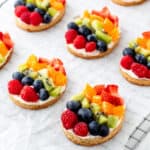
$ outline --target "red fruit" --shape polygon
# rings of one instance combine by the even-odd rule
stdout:
[[[76,36],[76,37],[73,42],[75,48],[80,49],[85,48],[86,43],[86,39],[83,37],[85,36],[80,35]]]
[[[147,75],[147,76],[145,77],[150,78],[150,70],[148,70]]]
[[[80,122],[75,125],[73,130],[76,135],[81,136],[87,136],[88,132],[88,128],[87,124],[83,122]]]
[[[3,36],[3,34],[4,33],[0,32],[0,40],[2,40]]]
[[[51,62],[49,60],[45,58],[39,57],[38,63],[39,62],[40,63],[44,63],[49,64]]]
[[[150,31],[147,31],[142,33],[143,37],[148,38],[150,38]]]
[[[25,12],[29,12],[28,11],[27,7],[23,6],[17,6],[15,9],[15,14],[18,18],[19,17]]]
[[[108,17],[106,18],[108,18],[110,14],[110,12],[108,8],[109,7],[105,7],[100,11],[93,10],[92,13],[93,14],[100,16],[104,18]]]
[[[8,90],[10,94],[14,94],[19,95],[23,87],[23,86],[19,80],[12,80],[8,82]]]
[[[24,86],[23,89],[22,89],[20,94],[22,99],[28,102],[37,102],[39,98],[39,97],[36,92],[32,87],[28,86]]]
[[[65,34],[65,38],[67,43],[70,44],[68,43],[73,43],[73,42],[77,35],[78,34],[76,30],[72,29],[68,30]]]
[[[107,91],[113,95],[118,95],[118,86],[116,85],[107,85],[106,90]]]
[[[66,129],[70,129],[73,128],[78,121],[77,115],[73,112],[69,110],[67,110],[63,112],[61,116],[61,120],[64,128]]]
[[[42,20],[43,20],[41,15],[37,12],[32,12],[30,16],[30,23],[35,26],[38,26],[41,22],[42,24]]]
[[[133,72],[134,73],[139,77],[142,78],[146,77],[148,72],[148,68],[145,66],[141,64],[137,63],[133,63],[131,67],[131,69]]]
[[[25,12],[21,14],[20,18],[24,23],[29,24],[30,24],[30,17],[31,13],[29,12]]]
[[[114,96],[114,99],[113,104],[116,106],[124,105],[124,101],[121,97],[117,96]]]
[[[124,68],[129,70],[130,69],[132,64],[134,61],[134,60],[131,56],[125,55],[127,56],[123,56],[120,62],[121,66]]]
[[[63,65],[63,62],[58,58],[53,58],[52,62],[51,63],[52,66],[56,65],[54,64]]]
[[[94,42],[87,42],[85,48],[87,52],[91,52],[95,50],[96,48],[96,43]]]
[[[66,0],[58,0],[58,2],[61,2],[64,6],[66,4]]]
[[[14,44],[12,40],[11,39],[10,35],[8,33],[4,33],[2,39],[5,44],[9,50],[12,48],[13,48]]]
[[[109,18],[114,24],[118,26],[119,22],[119,18],[116,16],[111,14],[110,13]]]
[[[105,89],[105,85],[96,85],[94,88],[96,92],[97,95],[101,95],[102,91]]]

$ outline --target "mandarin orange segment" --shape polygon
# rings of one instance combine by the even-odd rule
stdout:
[[[146,43],[147,45],[147,39],[143,38],[139,38],[141,37],[137,38],[136,43],[137,41],[137,44],[141,47],[146,48],[147,47]]]
[[[106,102],[102,102],[102,110],[104,113],[109,115],[113,114],[113,111],[114,105],[113,105],[110,103]]]
[[[112,38],[113,41],[117,41],[119,39],[120,35],[120,34],[119,30],[116,26],[112,31],[108,33]]]
[[[97,95],[95,96],[93,96],[92,101],[92,103],[97,103],[95,104],[101,105],[102,104],[102,100],[101,96]]]
[[[8,51],[8,49],[2,41],[0,41],[0,54],[4,57],[7,55]]]
[[[125,111],[125,110],[124,106],[116,106],[118,107],[114,107],[113,110],[113,115],[120,117],[122,117],[124,115]]]
[[[55,1],[51,3],[51,6],[57,10],[62,10],[64,7],[64,5],[60,2]]]
[[[103,27],[105,29],[103,30],[109,33],[113,30],[115,26],[114,25],[107,17],[104,21]]]
[[[84,91],[86,98],[89,98],[87,99],[92,100],[93,96],[97,95],[96,94],[96,92],[94,88],[88,84],[87,84]]]

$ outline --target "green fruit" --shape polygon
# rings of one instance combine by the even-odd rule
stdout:
[[[135,52],[138,53],[139,53],[141,49],[142,48],[138,46],[135,48]]]
[[[91,24],[92,28],[97,31],[102,30],[102,23],[101,22],[97,20],[93,20]]]
[[[40,78],[42,81],[44,85],[44,88],[48,91],[50,92],[53,88],[53,87],[48,78]]]
[[[23,72],[28,69],[28,66],[25,64],[23,64],[19,66],[18,70],[21,72]]]
[[[90,107],[93,113],[96,114],[101,111],[101,109],[99,105],[95,103],[91,103],[91,106]]]
[[[150,62],[150,56],[148,56],[147,59],[148,62]]]
[[[26,0],[26,3],[35,4],[36,4],[36,1],[34,0]]]
[[[98,39],[103,41],[107,43],[110,43],[112,40],[111,36],[107,35],[108,34],[101,32],[103,31],[98,31],[97,29],[96,34],[96,35]]]
[[[145,57],[150,56],[150,51],[143,48],[142,47],[139,51],[139,53],[145,56]]]
[[[107,123],[108,119],[106,116],[102,115],[101,114],[98,120],[98,121],[99,124],[103,124]]]
[[[54,16],[57,14],[57,10],[51,7],[48,9],[48,11],[49,15],[53,17]]]
[[[84,108],[89,108],[90,106],[89,100],[86,98],[84,98],[81,103],[83,109]]]
[[[2,63],[6,60],[5,59],[0,53],[0,63]]]
[[[29,76],[34,79],[36,79],[38,77],[38,73],[37,72],[33,72],[31,71],[28,76]]]
[[[131,48],[135,49],[137,46],[136,41],[134,40],[129,43],[129,48]]]
[[[40,70],[39,73],[41,76],[48,78],[48,73],[47,69],[42,69],[44,70]]]
[[[49,6],[49,0],[36,0],[36,6],[41,9],[46,10],[47,10],[47,9]]]
[[[71,100],[80,101],[82,101],[84,98],[84,94],[82,93],[80,93],[71,97]]]
[[[54,89],[49,92],[50,96],[57,97],[61,94],[61,87],[54,87],[56,88],[52,88]]]
[[[81,18],[77,18],[76,20],[75,18],[75,23],[78,25],[82,25],[82,19]]]
[[[84,25],[88,27],[89,28],[91,28],[90,19],[87,18],[83,18],[82,21],[82,25]]]
[[[108,116],[108,122],[107,123],[109,128],[115,128],[116,127],[119,120],[117,116],[113,116],[112,115]]]

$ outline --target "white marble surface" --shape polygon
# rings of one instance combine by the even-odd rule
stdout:
[[[0,72],[0,150],[55,150],[61,149],[62,150],[82,150],[86,149],[99,150],[122,150],[123,146],[126,142],[129,135],[135,127],[150,110],[150,87],[139,87],[128,83],[119,73],[119,60],[123,49],[127,44],[131,40],[137,36],[142,32],[150,29],[150,19],[149,15],[150,5],[150,1],[145,2],[143,5],[132,7],[122,7],[114,4],[109,0],[77,0],[79,1],[68,0],[66,14],[62,21],[56,26],[49,30],[37,33],[28,33],[16,27],[13,15],[13,6],[14,0],[9,0],[0,10],[0,30],[11,32],[10,33],[15,43],[15,51],[10,61]],[[127,107],[126,117],[123,129],[117,136],[107,143],[89,148],[75,145],[66,139],[60,127],[60,115],[65,106],[66,101],[69,100],[70,96],[80,91],[87,82],[92,84],[103,83],[117,83],[120,87],[120,92],[126,101]],[[24,110],[13,104],[9,99],[7,95],[7,82],[11,79],[11,75],[18,65],[26,60],[27,56],[32,53],[40,56],[51,57],[60,57],[64,62],[68,76],[68,86],[66,92],[59,102],[49,108],[37,111]],[[104,58],[95,60],[84,60],[73,56],[66,51],[64,37],[64,33],[66,29],[66,24],[75,16],[79,15],[85,9],[101,9],[106,4],[112,11],[119,16],[122,35],[120,43],[113,53]]]

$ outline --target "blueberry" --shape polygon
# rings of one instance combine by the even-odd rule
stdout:
[[[43,82],[40,80],[35,80],[33,83],[34,90],[35,89],[38,93],[40,90],[40,89],[44,87]]]
[[[87,40],[90,41],[98,42],[97,41],[97,39],[95,34],[91,34],[87,36]]]
[[[80,109],[78,108],[81,108],[81,103],[77,101],[68,101],[66,105],[66,107],[72,111],[76,112]]]
[[[43,18],[43,22],[45,23],[49,23],[51,21],[52,17],[48,14],[46,13]]]
[[[28,3],[27,2],[26,7],[31,11],[35,11],[33,10],[37,7],[35,5]]]
[[[149,63],[148,61],[147,66],[150,70],[150,62]]]
[[[145,65],[147,64],[147,60],[144,55],[138,54],[136,54],[135,57],[135,59],[137,62],[142,64]]]
[[[32,85],[34,81],[31,77],[27,76],[23,77],[21,81],[23,85]]]
[[[124,55],[129,55],[133,57],[135,56],[135,52],[134,49],[130,48],[125,48],[123,51],[123,55],[126,56]]]
[[[46,15],[45,14],[45,11],[39,8],[35,8],[34,11],[37,12],[42,16]]]
[[[98,40],[97,43],[97,50],[101,51],[99,52],[103,52],[107,51],[108,47],[107,48],[107,43],[106,43],[103,41]]]
[[[68,29],[71,29],[78,30],[78,25],[75,23],[73,22],[71,22],[67,25]]]
[[[99,135],[103,137],[107,136],[109,133],[109,129],[107,125],[103,124],[104,125],[100,125],[100,130]]]
[[[43,88],[41,89],[40,90],[39,95],[40,99],[44,101],[45,100],[49,98],[49,94],[48,91]]]
[[[85,26],[81,26],[81,28],[80,26],[78,30],[79,34],[80,34],[86,37],[92,33],[92,31],[88,28]]]
[[[90,122],[88,126],[90,134],[92,135],[96,135],[94,136],[99,135],[100,129],[100,125],[95,121],[91,121],[93,122]]]
[[[12,78],[17,80],[21,81],[22,79],[25,75],[23,73],[19,72],[15,72],[12,74]]]
[[[21,5],[25,5],[25,4],[24,0],[17,0],[14,5],[14,7],[20,6]]]
[[[93,120],[93,116],[91,110],[90,110],[86,108],[80,108],[77,113],[80,120],[88,123],[92,121]]]

